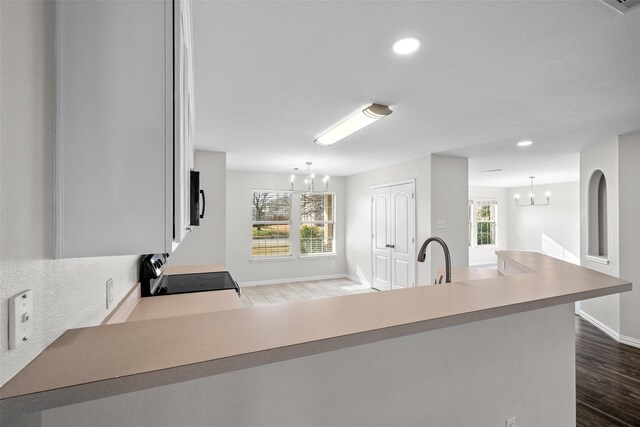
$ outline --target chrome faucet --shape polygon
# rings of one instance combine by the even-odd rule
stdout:
[[[424,262],[426,258],[426,250],[428,245],[433,241],[439,243],[442,247],[444,252],[445,258],[446,279],[445,280],[446,283],[451,283],[451,265],[450,252],[445,242],[441,238],[433,236],[427,239],[422,245],[418,254],[417,261],[420,262]],[[440,281],[443,279],[441,277]]]

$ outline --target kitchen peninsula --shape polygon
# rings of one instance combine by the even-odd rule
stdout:
[[[57,426],[85,420],[98,410],[121,414],[122,425],[138,425],[136,409],[139,405],[151,405],[144,422],[150,425],[252,425],[260,422],[264,425],[414,425],[429,419],[429,425],[503,425],[508,416],[516,416],[525,425],[575,425],[575,365],[572,302],[631,290],[631,283],[533,252],[498,252],[498,269],[503,276],[454,283],[250,308],[244,308],[68,330],[0,390],[2,415],[7,417],[42,410],[43,426]],[[188,412],[189,424],[183,421]]]

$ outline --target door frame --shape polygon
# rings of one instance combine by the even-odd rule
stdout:
[[[374,227],[375,225],[373,221],[374,215],[373,192],[376,189],[407,184],[411,184],[413,188],[414,200],[414,222],[413,226],[414,234],[414,254],[417,253],[416,246],[417,224],[417,203],[416,180],[414,177],[409,179],[374,185],[370,187],[370,243],[371,275],[370,283],[373,288],[375,254],[374,245],[374,240],[375,236]],[[417,268],[415,256],[412,262],[412,266],[414,283],[417,276]],[[415,282],[414,284],[414,288],[416,286]]]

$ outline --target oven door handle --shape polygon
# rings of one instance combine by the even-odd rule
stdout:
[[[199,217],[200,217],[200,219],[204,218],[206,203],[205,195],[204,190],[200,189],[199,191],[202,197],[202,211]]]

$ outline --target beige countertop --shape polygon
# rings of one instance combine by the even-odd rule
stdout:
[[[530,273],[373,293],[360,294],[275,305],[212,312],[68,330],[11,380],[0,389],[0,410],[6,414],[18,414],[183,381],[391,338],[631,290],[629,282],[532,252],[499,252],[500,258],[521,266]]]
[[[490,269],[467,267],[452,267],[452,282],[463,282],[471,280],[487,279],[500,277],[502,276],[497,269]],[[444,277],[445,272],[444,268],[437,268],[437,276],[443,275]],[[445,280],[443,277],[443,284]]]
[[[139,283],[127,294],[123,300],[104,321],[103,325],[186,315],[240,308],[244,307],[235,290],[190,293],[154,296],[149,298],[141,298]],[[225,271],[224,266],[220,264],[209,264],[207,265],[192,265],[169,267],[165,270],[164,275],[191,274]]]
[[[141,298],[125,322],[138,321],[188,315],[240,308],[244,307],[236,291],[234,290],[220,290],[222,291],[203,292],[168,295],[157,296],[146,298]]]

